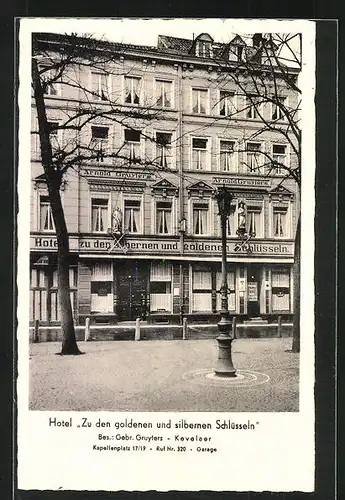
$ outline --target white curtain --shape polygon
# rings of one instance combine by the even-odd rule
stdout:
[[[272,293],[272,311],[288,311],[290,310],[290,306],[289,293],[287,292],[288,293],[284,293],[284,295],[280,294]]]
[[[172,273],[172,266],[169,264],[157,263],[153,263],[151,264],[150,275],[150,280],[151,282],[162,281],[164,282],[171,281]]]
[[[91,294],[91,311],[96,312],[113,312],[113,293],[105,295],[104,296],[96,294]]]
[[[289,288],[289,271],[281,270],[283,271],[272,271],[272,288],[276,287],[285,288]]]
[[[210,312],[212,309],[212,297],[211,293],[194,293],[193,296],[193,311],[197,312],[198,311]]]
[[[286,211],[274,211],[273,217],[274,229],[274,236],[282,237],[286,236]]]
[[[165,310],[163,311],[171,312],[171,293],[162,294],[156,293],[158,294],[151,294],[150,297],[150,309],[152,312],[160,310]]]
[[[92,281],[112,281],[113,279],[113,267],[111,262],[95,262],[92,268]]]
[[[51,208],[49,202],[41,202],[40,207],[40,227],[42,231],[47,231],[54,230],[54,225],[52,213]]]

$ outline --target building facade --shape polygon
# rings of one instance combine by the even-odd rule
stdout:
[[[203,34],[191,41],[160,35],[157,48],[111,43],[113,58],[106,65],[81,65],[72,68],[78,85],[74,87],[58,83],[47,87],[45,99],[53,147],[55,140],[58,147],[69,142],[68,130],[55,129],[73,109],[90,106],[105,111],[116,105],[119,110],[116,120],[101,112],[81,129],[79,140],[98,150],[100,154],[91,161],[82,162],[66,171],[61,193],[70,242],[70,294],[76,324],[83,324],[88,316],[93,323],[113,323],[141,318],[156,323],[179,322],[182,314],[197,322],[216,322],[219,318],[221,274],[221,234],[215,191],[219,186],[228,186],[233,196],[233,211],[229,218],[227,243],[228,259],[229,311],[239,319],[259,317],[274,321],[280,315],[289,318],[293,312],[293,282],[294,238],[299,209],[299,201],[296,182],[283,178],[286,172],[267,164],[268,156],[293,169],[297,161],[290,144],[278,133],[268,129],[257,134],[263,126],[256,107],[238,88],[233,78],[225,77],[248,53],[256,54],[260,41],[254,36],[250,45],[237,36],[228,45],[216,44],[209,35]],[[56,241],[55,230],[40,158],[36,112],[32,105],[32,170],[30,254],[30,320],[53,325],[59,323],[59,305],[57,296]],[[259,108],[266,120],[285,123],[279,108],[266,102]],[[61,35],[38,35],[40,43],[53,53],[61,46]],[[281,83],[281,94],[293,109],[298,97]],[[227,70],[221,67],[215,55],[229,49]],[[237,231],[240,224],[245,226],[249,240],[240,239]],[[127,120],[119,119],[122,112]],[[133,109],[140,112],[136,118]]]

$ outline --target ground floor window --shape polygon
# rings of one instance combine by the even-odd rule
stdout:
[[[272,302],[272,312],[285,311],[290,311],[290,274],[289,269],[272,269],[271,276]]]
[[[150,272],[150,312],[172,312],[172,297],[171,293],[172,287],[172,268],[171,264],[158,262],[160,263],[151,263]]]
[[[111,262],[97,262],[92,266],[91,285],[91,312],[108,313],[113,312],[114,308],[113,303],[113,267]]]
[[[210,269],[206,266],[196,266],[193,268],[192,279],[192,311],[195,312],[201,311],[206,312],[212,312],[212,274]]]
[[[57,269],[47,264],[45,267],[33,267],[30,271],[30,321],[38,320],[44,322],[56,322],[61,320],[61,314],[58,293],[58,278]],[[72,312],[74,315],[77,297],[77,268],[73,266],[69,271],[70,293]]]

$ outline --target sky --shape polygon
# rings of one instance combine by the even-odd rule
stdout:
[[[192,38],[203,32],[210,34],[216,42],[228,43],[235,34],[246,34],[258,32],[287,32],[296,31],[296,25],[291,25],[301,21],[253,20],[227,19],[190,19],[180,18],[176,19],[144,18],[118,18],[114,19],[108,18],[97,19],[79,18],[26,18],[20,22],[30,23],[31,31],[45,31],[59,33],[68,33],[75,32],[80,34],[91,33],[97,38],[103,38],[109,41],[156,46],[158,35],[162,34],[186,38]]]

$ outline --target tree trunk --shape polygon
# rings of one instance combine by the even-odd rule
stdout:
[[[295,244],[295,252],[293,270],[294,284],[293,315],[293,331],[292,348],[292,352],[300,353],[300,286],[300,250],[301,232],[300,228],[301,224],[299,215],[296,231]]]
[[[39,75],[37,62],[33,57],[32,62],[32,75],[34,94],[36,105],[38,121],[42,163],[45,175],[54,222],[56,230],[58,248],[57,252],[58,270],[58,285],[59,299],[61,314],[62,345],[61,354],[81,354],[76,341],[73,317],[70,299],[69,284],[69,242],[67,229],[60,195],[61,179],[61,174],[56,170],[52,160],[52,151],[50,139],[50,132],[46,112],[43,90]]]

